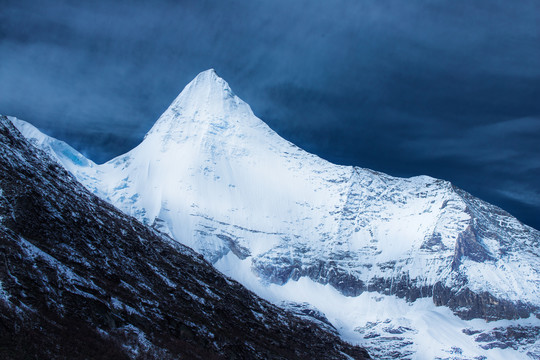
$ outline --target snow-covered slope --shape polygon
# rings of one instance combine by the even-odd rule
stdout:
[[[62,166],[71,173],[75,175],[77,179],[87,187],[96,181],[95,177],[96,165],[92,160],[88,159],[83,155],[65,142],[59,140],[44,134],[31,124],[15,117],[8,116],[8,118],[16,127],[33,145],[42,150],[52,159]],[[90,190],[95,193],[99,193],[98,189],[94,187]]]
[[[279,136],[253,114],[249,106],[233,93],[227,83],[211,69],[198,75],[173,102],[135,149],[102,165],[60,162],[91,190],[126,212],[157,228],[198,251],[224,271],[240,280],[241,274],[229,264],[249,264],[243,268],[257,278],[259,290],[263,292],[275,285],[293,284],[303,279],[335,288],[343,295],[356,297],[365,292],[393,295],[410,302],[430,296],[434,304],[447,306],[462,319],[482,318],[487,320],[526,318],[540,307],[540,232],[522,224],[503,210],[471,196],[448,182],[424,176],[402,179],[363,168],[335,165],[302,150]],[[27,137],[40,139],[42,135],[33,135],[21,121],[15,123]]]

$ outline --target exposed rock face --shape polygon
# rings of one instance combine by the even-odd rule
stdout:
[[[472,329],[463,329],[463,332],[468,335],[473,336],[475,341],[481,344],[481,347],[485,349],[491,349],[496,348],[505,349],[509,348],[516,349],[520,346],[529,345],[533,344],[527,354],[531,359],[540,359],[540,343],[534,345],[540,335],[540,327],[536,326],[508,326],[506,327],[498,327],[488,331],[483,331]]]
[[[256,258],[253,262],[253,267],[262,278],[277,284],[284,284],[290,280],[295,281],[304,276],[311,278],[322,284],[329,284],[340,290],[344,294],[348,296],[356,296],[363,292],[366,288],[363,282],[352,274],[344,271],[332,261],[326,262],[321,260],[312,262],[308,265],[303,265],[299,260],[282,257],[278,259],[274,259],[275,262],[280,264],[280,266],[273,265],[266,258],[264,262],[258,262]]]
[[[459,267],[463,258],[467,258],[476,262],[483,262],[496,260],[491,256],[485,246],[481,242],[475,230],[472,226],[468,226],[464,231],[459,234],[456,240],[455,250],[452,266],[453,271],[459,270]]]
[[[118,211],[111,205],[91,194],[66,171],[28,143],[5,117],[0,118],[0,359],[46,358],[69,359],[77,358],[204,359],[349,359],[367,359],[368,355],[363,349],[349,345],[338,338],[334,332],[283,310],[259,298],[236,282],[225,277],[193,251]]]
[[[498,299],[488,292],[476,293],[465,287],[459,290],[457,290],[446,287],[440,283],[436,283],[433,289],[433,300],[436,305],[441,306],[447,306],[463,319],[469,320],[475,318],[481,318],[490,321],[500,319],[513,319],[526,318],[532,313],[538,313],[538,308],[519,301],[514,302],[502,299]]]

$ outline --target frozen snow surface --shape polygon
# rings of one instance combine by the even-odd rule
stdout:
[[[253,114],[249,106],[234,94],[227,83],[211,69],[198,75],[171,104],[136,148],[102,165],[97,165],[63,142],[50,138],[22,120],[11,119],[23,134],[72,173],[89,189],[122,210],[198,251],[225,273],[269,300],[307,303],[319,309],[347,340],[361,344],[382,358],[517,359],[540,358],[540,323],[537,317],[540,300],[540,232],[525,225],[501,209],[475,198],[446,181],[425,176],[398,178],[364,168],[335,165],[306,152],[279,136]],[[525,329],[521,340],[505,342],[509,329]]]

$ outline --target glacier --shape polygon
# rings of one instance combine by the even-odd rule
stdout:
[[[306,302],[321,310],[346,339],[370,349],[381,358],[408,357],[419,359],[445,358],[482,359],[540,357],[540,232],[523,224],[502,209],[476,198],[446,181],[424,176],[400,178],[356,166],[340,166],[308,153],[281,137],[254,115],[249,105],[236,96],[226,82],[211,69],[201,73],[188,84],[134,149],[103,164],[97,165],[63,142],[49,137],[22,120],[11,118],[16,127],[35,145],[43,150],[70,172],[91,191],[120,209],[196,250],[223,272],[273,302]],[[480,334],[512,326],[526,327],[533,333],[528,341],[510,343],[478,341]],[[383,329],[401,328],[393,333]]]

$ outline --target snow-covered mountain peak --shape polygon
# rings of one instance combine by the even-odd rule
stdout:
[[[146,136],[157,136],[162,140],[173,140],[178,143],[187,137],[205,135],[209,133],[213,135],[222,134],[227,130],[241,126],[259,126],[261,121],[255,118],[248,104],[243,101],[234,94],[227,82],[218,76],[214,69],[209,69],[196,76],[183,90],[158,120]]]
[[[235,97],[230,87],[226,81],[217,75],[214,69],[209,69],[198,74],[183,90],[171,105],[171,107],[178,108],[185,108],[187,102],[197,99],[206,103],[223,100],[232,99]]]
[[[383,296],[400,298],[425,310],[424,304],[446,306],[463,319],[525,319],[535,313],[540,319],[540,232],[524,225],[504,211],[482,201],[444,181],[422,176],[404,179],[357,167],[336,165],[304,151],[281,137],[255,116],[247,104],[234,95],[227,83],[211,70],[199,74],[183,91],[159,119],[141,144],[131,151],[104,164],[91,167],[78,166],[75,176],[92,191],[127,213],[195,249],[222,271],[270,299],[274,299],[274,289],[297,289],[283,299],[315,304],[320,291],[303,292],[305,281],[328,288],[339,300],[317,304],[342,334],[350,332],[352,341],[373,342],[375,348],[386,348],[387,335],[409,333],[419,344],[397,345],[402,355],[418,345],[418,354],[433,352],[432,343],[441,344],[441,358],[449,353],[446,331],[433,331],[424,320],[434,313],[429,309],[414,326],[416,315],[407,316],[393,328],[388,325],[395,311],[393,303],[386,305]],[[454,345],[472,341],[470,358],[485,358],[486,344],[478,345],[465,328],[471,325],[456,321]],[[377,317],[370,321],[340,309],[352,299],[364,302],[364,294],[376,296],[370,311]],[[443,330],[446,326],[437,318],[432,327]],[[21,132],[31,139],[37,136],[21,126]],[[489,359],[510,359],[490,352]],[[381,326],[380,332],[375,334],[372,326]]]

